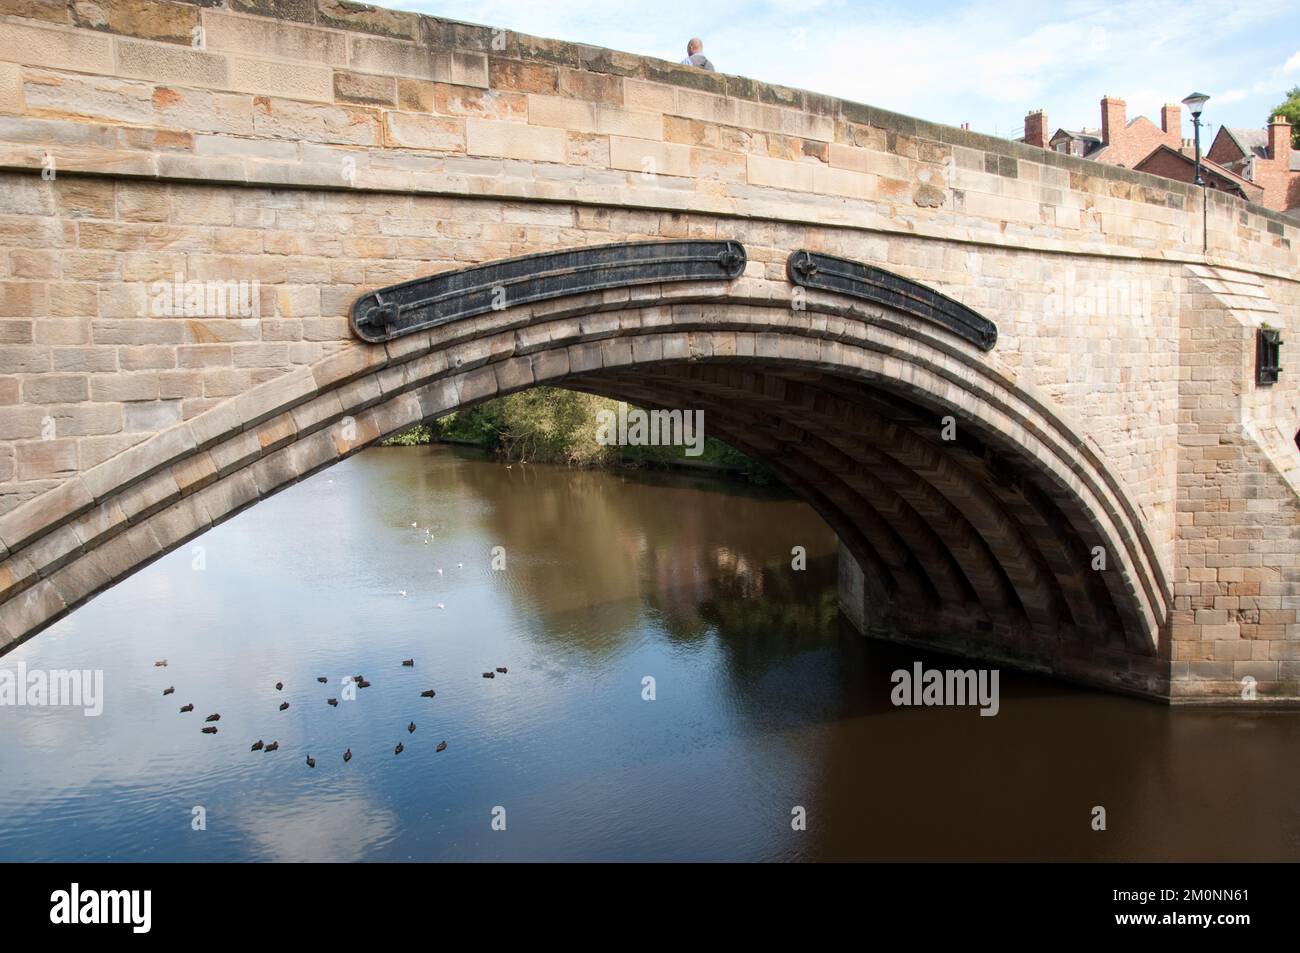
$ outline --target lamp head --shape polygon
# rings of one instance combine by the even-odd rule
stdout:
[[[1190,112],[1194,118],[1199,118],[1206,102],[1210,98],[1207,94],[1193,93],[1182,100],[1182,103],[1188,107]]]

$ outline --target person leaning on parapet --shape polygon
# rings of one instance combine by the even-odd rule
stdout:
[[[702,50],[703,45],[701,39],[693,38],[688,42],[687,57],[681,61],[682,65],[692,66],[715,72],[713,64],[704,54]]]

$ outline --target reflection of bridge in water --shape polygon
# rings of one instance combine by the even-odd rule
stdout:
[[[103,30],[9,16],[0,23],[0,82],[17,112],[0,123],[3,372],[0,405],[0,644],[12,645],[203,529],[398,429],[498,395],[549,382],[658,407],[703,408],[709,431],[763,461],[815,506],[841,539],[843,607],[859,627],[1161,698],[1236,698],[1249,677],[1264,697],[1300,698],[1295,421],[1300,374],[1269,375],[1268,327],[1284,329],[1300,303],[1296,225],[1217,193],[1208,210],[1210,258],[1201,254],[1201,194],[1186,186],[819,96],[598,49],[490,31],[402,12],[323,5],[298,21],[196,7],[170,28],[110,14]],[[259,283],[256,319],[152,315],[149,288],[176,278]],[[1098,289],[1143,289],[1084,309],[1063,298]],[[204,48],[189,48],[190,26],[203,28]]]

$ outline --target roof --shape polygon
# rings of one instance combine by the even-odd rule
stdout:
[[[1217,177],[1224,180],[1237,187],[1244,198],[1249,198],[1251,192],[1260,192],[1262,187],[1218,164],[1202,156],[1201,163],[1204,170]],[[1195,165],[1195,159],[1184,152],[1173,148],[1165,144],[1161,144],[1139,162],[1134,165],[1135,170],[1142,171],[1145,163],[1162,150],[1180,159],[1188,165]]]
[[[1107,148],[1102,141],[1100,129],[1090,129],[1072,130],[1061,128],[1054,133],[1047,142],[1050,145],[1060,140],[1063,136],[1071,140],[1078,140],[1084,145],[1080,155],[1085,158],[1096,159]]]
[[[1222,127],[1245,156],[1254,155],[1261,158],[1267,158],[1268,142],[1268,135],[1267,130],[1254,128],[1232,128]]]
[[[1269,133],[1268,129],[1240,128],[1232,128],[1224,126],[1221,130],[1225,131],[1245,157],[1268,158],[1268,147]],[[1300,150],[1291,149],[1289,159],[1289,171],[1300,171]]]
[[[1061,127],[1051,138],[1055,139],[1063,133],[1074,139],[1088,139],[1101,142],[1101,131],[1098,129],[1093,129],[1069,130]]]

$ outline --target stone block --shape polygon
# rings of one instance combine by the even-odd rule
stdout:
[[[22,114],[25,110],[22,82],[22,74],[21,67],[15,63],[0,63],[0,114]]]
[[[491,88],[527,93],[554,94],[559,90],[558,69],[554,66],[545,64],[489,57],[488,64],[489,84]]]
[[[473,119],[466,119],[466,151],[472,155],[543,162],[564,163],[567,155],[567,137],[564,130],[531,126],[515,123]]]
[[[344,34],[295,23],[234,15],[218,10],[207,10],[204,17],[205,39],[208,50],[226,51],[327,66],[346,66],[348,61],[347,38]]]
[[[226,85],[229,89],[283,98],[332,102],[335,94],[334,73],[327,67],[243,57],[231,56],[228,63],[229,79]]]
[[[171,83],[212,88],[229,88],[227,57],[202,50],[154,44],[127,39],[117,39],[116,44],[116,70],[109,71],[125,77],[148,80],[153,83]]]
[[[410,43],[374,37],[351,37],[349,41],[349,67],[355,71],[430,80],[449,83],[456,81],[453,74],[451,53],[431,51],[427,48]]]
[[[67,29],[25,24],[10,20],[0,32],[0,60],[39,66],[48,69],[57,69],[97,75],[110,75],[114,72],[112,40],[109,36]]]
[[[317,0],[318,22],[322,25],[345,30],[372,33],[377,35],[418,41],[421,35],[418,16],[414,13],[392,10],[348,0]]]
[[[465,120],[388,110],[385,115],[384,135],[386,144],[397,147],[423,149],[440,152],[464,153],[466,148]]]
[[[333,74],[333,97],[338,101],[369,105],[395,106],[398,102],[397,97],[398,82],[394,77],[360,73],[336,69]],[[417,83],[422,82],[405,80],[401,82]]]

